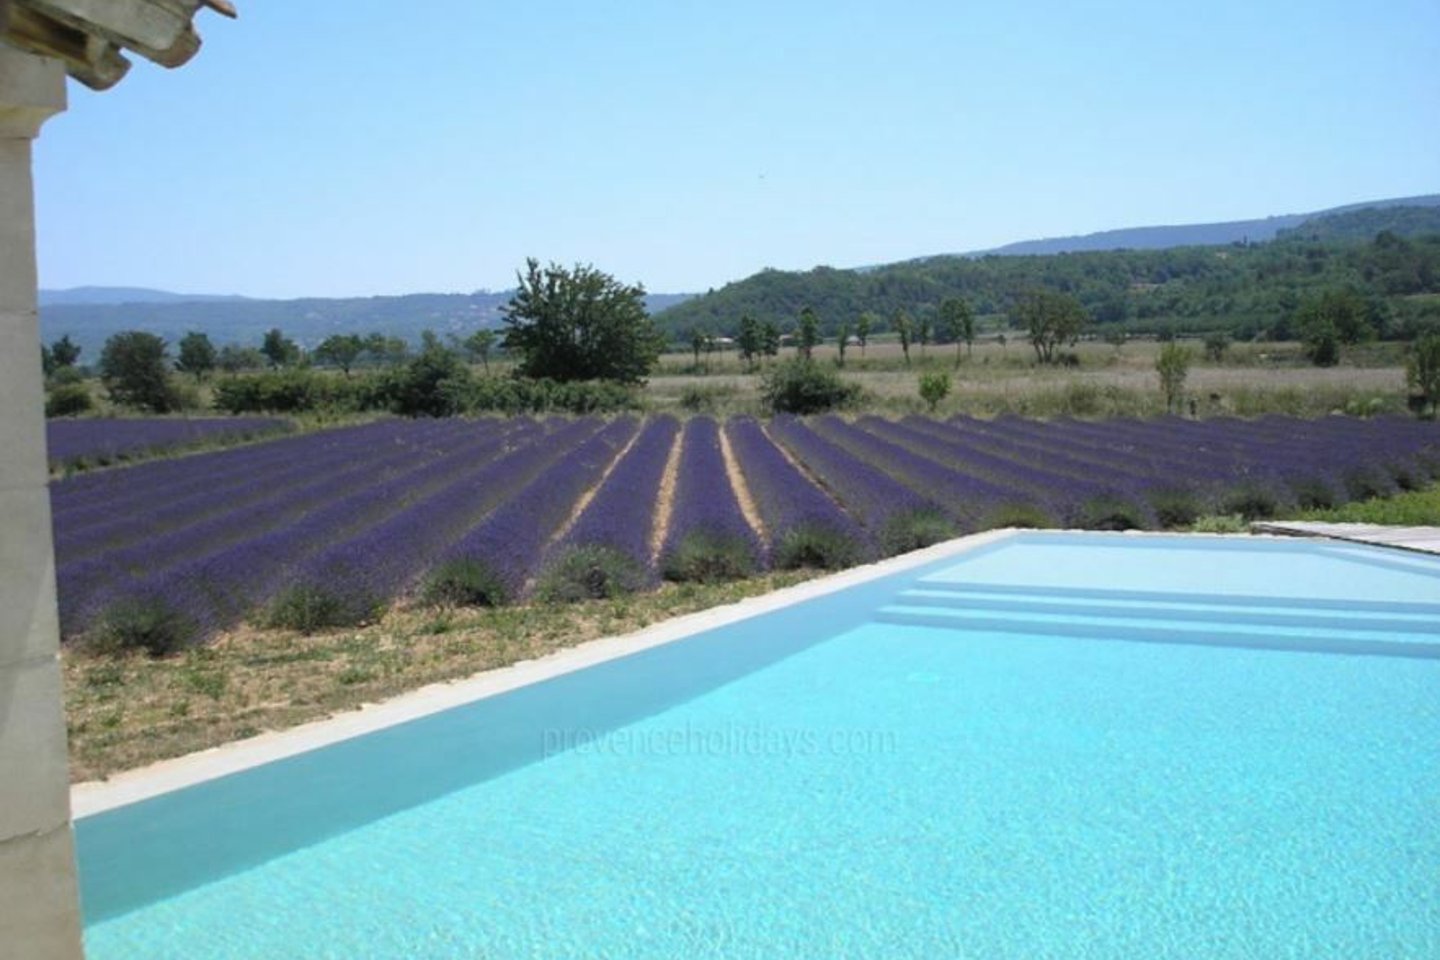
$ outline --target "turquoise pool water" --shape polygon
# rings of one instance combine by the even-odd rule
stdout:
[[[1437,956],[1440,946],[1440,563],[1387,552],[1310,544],[1030,535],[407,725],[81,821],[77,826],[91,957],[1192,957]]]

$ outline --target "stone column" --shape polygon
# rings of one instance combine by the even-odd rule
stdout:
[[[46,119],[65,108],[65,70],[59,61],[23,53],[0,43],[0,960],[73,960],[82,956],[79,909],[69,803],[67,750],[63,708],[43,411],[43,387],[39,352],[31,143]]]

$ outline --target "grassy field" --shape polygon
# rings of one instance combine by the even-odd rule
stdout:
[[[908,366],[897,342],[883,341],[871,344],[862,356],[857,346],[848,349],[843,376],[865,388],[864,411],[896,414],[922,412],[925,407],[918,394],[918,379],[924,371],[948,371],[952,379],[951,394],[938,405],[937,414],[1104,417],[1161,415],[1166,412],[1155,364],[1160,345],[1153,341],[1133,341],[1119,347],[1088,341],[1076,346],[1077,366],[1040,366],[1029,344],[1016,337],[1003,346],[993,339],[977,343],[972,353],[961,351],[958,365],[955,346],[912,347]],[[1319,417],[1336,411],[1364,415],[1405,412],[1406,384],[1401,354],[1393,343],[1355,350],[1340,366],[1319,369],[1306,361],[1298,344],[1234,344],[1219,363],[1203,359],[1200,344],[1190,345],[1196,357],[1184,389],[1196,416],[1251,416],[1274,413]],[[759,373],[749,371],[733,352],[703,355],[698,368],[691,353],[665,354],[645,393],[654,409],[676,412],[694,409],[717,413],[760,413]],[[838,359],[834,343],[815,349],[815,358],[829,364]]]

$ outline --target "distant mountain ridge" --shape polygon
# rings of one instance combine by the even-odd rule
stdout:
[[[1397,198],[1345,205],[1311,213],[1272,216],[1260,219],[1186,225],[1152,226],[1118,229],[1065,237],[1022,241],[986,250],[961,255],[968,256],[1001,255],[1039,255],[1124,249],[1166,249],[1175,247],[1223,245],[1240,242],[1268,242],[1285,230],[1292,230],[1313,219],[1365,209],[1383,209],[1393,207],[1440,207],[1440,193],[1406,198]]]
[[[39,294],[39,306],[84,305],[135,303],[185,303],[243,301],[250,299],[239,295],[183,294],[148,288],[126,287],[83,286],[62,290],[40,289]]]

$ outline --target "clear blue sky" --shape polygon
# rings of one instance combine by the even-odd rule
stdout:
[[[426,0],[412,5],[368,0],[239,0],[240,21],[201,14],[204,50],[177,72],[139,62],[119,87],[100,95],[73,85],[71,111],[49,123],[35,149],[42,286],[129,285],[271,297],[334,296],[508,288],[525,256],[594,265],[655,292],[701,291],[770,267],[853,266],[1125,226],[1228,220],[1317,209],[1356,201],[1440,191],[1440,2],[1433,0],[1267,2],[779,2]]]

